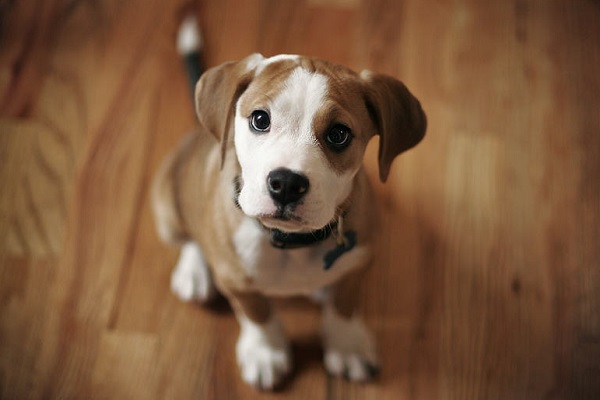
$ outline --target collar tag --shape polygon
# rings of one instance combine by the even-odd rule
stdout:
[[[353,249],[356,244],[356,236],[357,236],[355,231],[350,231],[343,234],[343,239],[339,241],[336,247],[326,253],[323,258],[324,264],[324,270],[329,270],[337,260],[340,257],[345,253]],[[342,237],[342,235],[339,236]]]

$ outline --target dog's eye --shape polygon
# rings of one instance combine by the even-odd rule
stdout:
[[[270,128],[270,116],[266,111],[262,110],[256,110],[251,114],[250,121],[250,128],[256,132],[268,132]]]
[[[352,139],[352,134],[350,128],[344,125],[340,124],[336,124],[328,131],[325,137],[325,141],[330,148],[335,151],[340,151],[348,147]]]

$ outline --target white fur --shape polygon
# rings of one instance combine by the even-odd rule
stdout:
[[[178,262],[171,276],[171,289],[181,300],[186,301],[197,300],[195,301],[206,302],[212,299],[216,294],[216,290],[213,283],[210,271],[207,265],[203,254],[199,246],[194,242],[188,242],[182,246]]]
[[[257,324],[242,315],[238,315],[241,331],[236,347],[237,359],[244,381],[262,389],[272,389],[291,371],[291,356],[288,342],[278,321],[274,318],[263,324]]]
[[[324,270],[323,256],[337,245],[332,237],[317,245],[297,249],[285,250],[278,249],[273,247],[263,229],[254,219],[246,218],[234,234],[234,246],[247,276],[251,279],[254,290],[270,296],[311,295],[323,288],[333,283],[350,271],[365,264],[371,255],[367,248],[360,245],[360,237],[357,239],[359,243],[355,248],[341,256],[329,270]]]
[[[349,319],[345,319],[337,313],[332,305],[328,304],[324,309],[323,326],[324,358],[325,366],[328,372],[337,376],[347,375],[351,379],[357,381],[364,381],[371,378],[370,369],[378,366],[375,343],[373,338],[360,317],[354,316]]]
[[[180,26],[177,39],[177,48],[179,53],[183,55],[198,51],[203,46],[203,40],[198,27],[198,23],[196,17],[193,15],[188,15],[183,21]]]
[[[328,87],[328,78],[323,75],[310,72],[298,67],[290,75],[284,84],[282,92],[264,107],[269,109],[271,117],[271,127],[269,133],[257,134],[250,130],[248,116],[241,115],[238,108],[235,121],[235,140],[237,156],[242,168],[243,185],[239,198],[240,206],[246,215],[261,219],[265,225],[289,231],[309,231],[322,228],[335,217],[336,208],[349,194],[358,169],[338,174],[330,165],[318,143],[312,125],[316,114],[325,104]],[[266,182],[269,172],[279,168],[286,168],[306,176],[311,181],[308,193],[295,210],[296,220],[283,222],[270,220],[266,218],[276,212],[276,206],[269,195]]]
[[[255,53],[245,59],[246,61],[246,71],[248,72],[252,70],[256,70],[265,60],[264,56],[258,53]]]
[[[256,75],[260,74],[264,69],[265,68],[269,65],[276,62],[288,60],[296,61],[299,59],[299,55],[281,54],[280,55],[276,55],[266,59],[257,66],[256,71]]]

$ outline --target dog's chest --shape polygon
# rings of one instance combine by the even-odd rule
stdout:
[[[363,265],[368,261],[369,255],[368,249],[359,243],[356,247],[340,256],[329,270],[325,270],[324,255],[336,247],[333,239],[326,240],[319,244],[297,249],[284,250],[275,248],[270,244],[268,237],[255,220],[246,217],[234,235],[234,245],[245,273],[252,288],[268,295],[309,295],[322,288],[334,282],[351,270]]]

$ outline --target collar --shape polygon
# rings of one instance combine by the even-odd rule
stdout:
[[[323,261],[324,263],[323,268],[325,271],[329,270],[340,257],[354,248],[357,241],[357,236],[355,231],[343,232],[343,218],[341,215],[336,221],[329,224],[322,229],[307,233],[286,233],[275,229],[271,230],[271,245],[280,249],[293,249],[312,245],[324,241],[333,233],[336,239],[336,246],[324,254]]]
[[[272,246],[281,249],[292,249],[310,246],[321,242],[329,238],[333,232],[337,230],[338,222],[334,221],[323,228],[311,232],[303,233],[289,233],[274,229],[270,230],[270,241]]]

